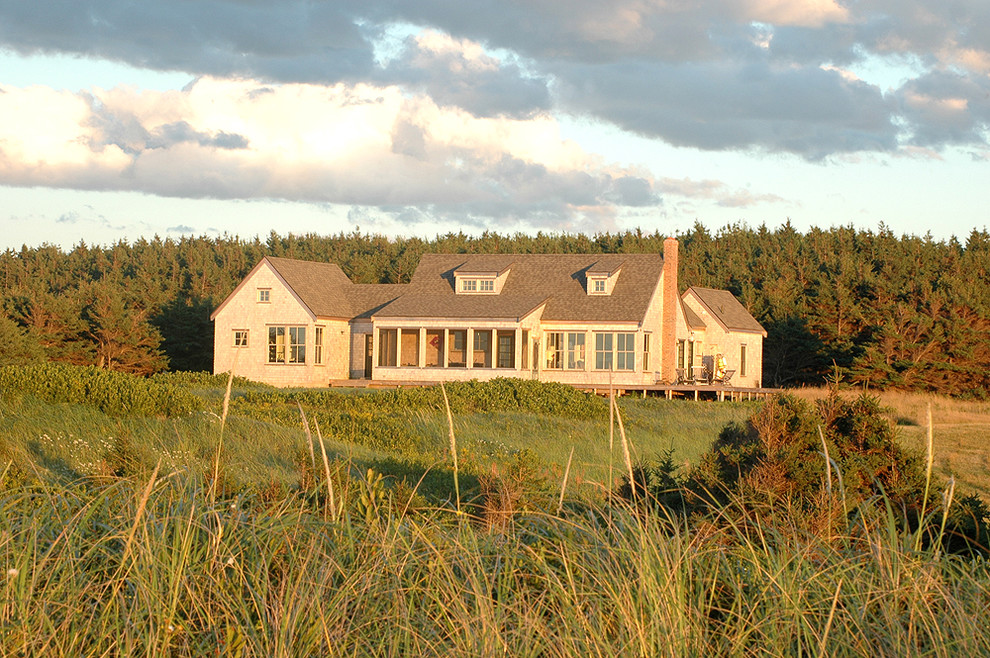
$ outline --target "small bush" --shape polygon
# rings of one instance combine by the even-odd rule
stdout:
[[[0,390],[5,397],[18,393],[33,395],[48,402],[90,405],[111,416],[136,415],[159,415],[172,416],[190,413],[203,408],[200,399],[182,388],[172,384],[90,366],[75,366],[59,363],[46,362],[27,366],[9,366],[0,368]]]

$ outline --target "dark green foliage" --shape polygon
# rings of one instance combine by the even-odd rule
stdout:
[[[734,225],[713,234],[699,224],[680,235],[680,289],[693,285],[732,290],[769,332],[764,347],[764,383],[771,386],[821,382],[837,366],[845,380],[878,388],[901,388],[986,398],[990,390],[990,232],[974,230],[965,241],[935,241],[929,236],[895,236],[887,226],[871,232],[844,227],[798,233],[789,223],[774,230]],[[355,283],[408,283],[423,253],[661,253],[665,234],[631,231],[616,234],[552,235],[447,234],[428,240],[359,234],[268,236],[267,240],[230,237],[122,242],[105,247],[79,245],[67,253],[48,245],[1,253],[0,307],[41,345],[48,359],[91,365],[99,362],[97,293],[111,292],[126,310],[103,309],[125,319],[139,318],[130,334],[143,343],[137,353],[147,355],[162,350],[174,369],[207,369],[211,366],[212,330],[208,316],[264,255],[336,262]]]
[[[696,468],[679,476],[668,453],[658,463],[642,465],[634,473],[640,493],[672,513],[693,515],[694,522],[729,522],[741,528],[793,528],[812,536],[829,536],[838,531],[846,531],[855,518],[873,518],[888,508],[902,527],[921,530],[929,543],[938,537],[949,551],[973,553],[990,551],[990,513],[980,497],[971,496],[951,504],[945,514],[947,500],[942,500],[947,484],[932,480],[926,489],[925,463],[921,456],[900,447],[895,432],[877,398],[864,394],[853,400],[845,400],[834,391],[814,405],[787,394],[771,398],[744,424],[727,424]],[[631,490],[627,481],[619,490],[620,497],[631,498]],[[945,519],[945,535],[940,534],[943,515]]]
[[[30,394],[49,402],[90,405],[111,416],[134,415],[161,415],[170,416],[189,413],[202,408],[201,400],[180,386],[89,366],[73,366],[65,364],[47,362],[28,366],[9,366],[0,368],[0,391],[5,396],[16,394]]]
[[[0,316],[0,344],[3,348],[0,352],[0,367],[11,365],[23,365],[44,360],[44,353],[42,347],[34,337],[30,336],[15,322],[6,317]]]

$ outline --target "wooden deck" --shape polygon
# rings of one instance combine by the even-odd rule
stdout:
[[[616,385],[614,388],[617,396],[631,395],[663,397],[667,399],[724,400],[737,401],[761,399],[778,393],[781,389],[765,388],[748,388],[717,385],[661,384],[651,385]],[[345,380],[330,380],[329,387],[336,388],[393,389],[408,387],[420,387],[437,385],[438,381],[378,381],[366,379],[347,379]],[[570,384],[576,389],[601,395],[609,395],[609,387],[598,384]]]

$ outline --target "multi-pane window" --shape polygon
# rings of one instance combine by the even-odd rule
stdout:
[[[305,363],[306,327],[284,326],[270,326],[269,331],[268,348],[268,363]]]
[[[616,336],[616,370],[635,370],[636,344],[636,335],[633,333],[618,333]]]
[[[515,368],[515,330],[508,331],[497,331],[497,368]]]
[[[636,333],[595,333],[595,368],[599,370],[635,370],[635,337]]]
[[[585,333],[567,333],[566,354],[566,365],[567,369],[585,370]]]
[[[459,284],[459,288],[460,292],[471,293],[495,293],[495,280],[491,278],[461,278]]]
[[[614,336],[610,333],[596,333],[595,336],[596,363],[595,367],[599,370],[610,370],[613,366],[613,356]]]
[[[270,298],[271,290],[266,288],[259,288],[257,291],[257,299],[259,303],[270,303]]]
[[[643,368],[644,372],[650,369],[651,334],[651,332],[645,332],[644,335],[643,364]]]
[[[318,325],[315,329],[314,352],[314,364],[323,364],[323,342],[324,328]]]
[[[602,294],[606,292],[606,281],[603,279],[594,279],[592,282],[592,292],[598,294]]]
[[[546,334],[546,347],[545,351],[546,359],[546,369],[563,369],[564,343],[564,334],[561,332],[551,332]]]
[[[233,332],[233,347],[248,347],[248,338],[249,332],[245,329],[234,329]]]
[[[747,345],[743,343],[740,348],[739,373],[740,377],[745,377],[747,373]]]

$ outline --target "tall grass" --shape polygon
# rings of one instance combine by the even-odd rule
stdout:
[[[753,535],[727,526],[708,535],[688,530],[666,518],[621,507],[572,509],[563,516],[533,513],[494,533],[442,511],[409,518],[384,512],[372,523],[348,512],[333,522],[306,500],[291,496],[267,505],[253,499],[212,499],[207,486],[183,478],[154,476],[144,480],[123,479],[108,485],[8,490],[0,499],[0,564],[5,580],[0,598],[0,655],[189,655],[296,656],[308,655],[539,656],[636,655],[986,655],[990,650],[990,633],[985,616],[990,594],[987,566],[908,549],[906,538],[880,523],[826,544],[784,534]]]

